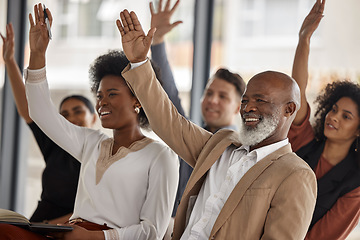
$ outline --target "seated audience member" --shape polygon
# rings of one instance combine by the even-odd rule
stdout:
[[[35,211],[29,221],[36,222],[63,223],[68,220],[72,213],[74,206],[80,168],[80,162],[65,151],[44,134],[44,133],[30,117],[28,111],[28,106],[25,93],[25,88],[20,70],[14,58],[14,31],[11,23],[6,26],[6,37],[2,36],[3,42],[3,56],[7,72],[9,78],[17,109],[19,114],[29,126],[36,140],[45,161],[45,167],[42,174],[42,191],[41,198]],[[86,97],[78,95],[66,96],[61,102],[60,107],[60,114],[73,124],[80,126],[91,128],[94,124],[97,118],[92,103]]]
[[[123,49],[131,64],[123,70],[122,75],[132,88],[146,112],[153,130],[182,158],[194,169],[186,187],[175,218],[173,239],[287,239],[303,239],[310,224],[316,200],[316,181],[315,174],[307,164],[293,152],[287,138],[288,131],[300,105],[300,89],[292,78],[280,72],[268,71],[260,73],[251,78],[244,93],[240,110],[241,126],[239,133],[228,129],[222,129],[213,134],[194,124],[179,114],[157,80],[147,56],[155,30],[153,27],[145,34],[135,13],[124,10],[116,22],[121,35]]]
[[[28,69],[25,70],[26,90],[30,116],[43,130],[48,136],[81,162],[79,184],[75,202],[74,212],[69,222],[74,227],[73,231],[59,234],[52,233],[48,234],[58,239],[162,239],[164,235],[170,219],[178,181],[178,161],[176,156],[170,148],[143,135],[139,128],[148,126],[148,120],[138,100],[132,93],[122,76],[121,72],[129,62],[124,54],[118,51],[112,51],[96,58],[89,71],[92,84],[92,90],[96,95],[97,100],[96,109],[103,127],[113,129],[113,136],[109,137],[99,131],[77,126],[70,123],[57,113],[52,104],[46,79],[45,59],[46,51],[49,41],[47,30],[45,26],[43,9],[41,4],[34,6],[35,22],[30,14],[30,59]],[[0,239],[11,239],[15,235],[20,239],[44,239],[44,237],[14,226],[0,224]],[[47,13],[52,21],[50,10],[46,9]]]
[[[244,91],[246,84],[240,75],[232,72],[224,68],[219,68],[216,72],[209,80],[204,91],[201,103],[202,116],[204,121],[204,128],[210,132],[214,133],[223,128],[237,130],[235,123],[236,117],[239,113],[241,102],[241,97]],[[160,1],[156,13],[152,3],[150,1],[151,23],[151,27],[156,27],[151,47],[151,56],[153,61],[157,64],[161,71],[163,86],[165,91],[176,108],[181,115],[185,115],[171,69],[167,57],[164,39],[165,35],[180,23],[181,21],[170,23],[170,19],[180,1],[178,0],[171,9],[170,7],[170,0],[168,0],[163,8]],[[180,167],[179,171],[180,175],[174,208],[172,215],[174,217],[187,183],[193,169],[184,161],[180,158]]]
[[[315,209],[309,230],[305,239],[313,240],[346,239],[350,232],[355,228],[359,221],[360,213],[360,162],[358,145],[360,130],[360,85],[347,81],[338,81],[328,84],[314,102],[318,104],[315,113],[315,124],[311,127],[310,120],[310,106],[307,101],[306,90],[308,79],[308,59],[310,48],[310,40],[312,35],[317,28],[323,16],[325,0],[317,0],[303,23],[299,33],[299,41],[294,60],[292,75],[299,85],[301,94],[301,106],[294,120],[289,132],[289,139],[295,152],[307,162],[315,172],[318,182],[318,194]]]

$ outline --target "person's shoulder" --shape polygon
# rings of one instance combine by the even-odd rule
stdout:
[[[276,151],[282,152],[276,160],[275,162],[280,165],[283,169],[286,168],[291,172],[302,170],[309,171],[313,172],[313,171],[307,163],[294,152],[292,151],[290,146],[290,151],[288,148],[289,144],[283,148]]]

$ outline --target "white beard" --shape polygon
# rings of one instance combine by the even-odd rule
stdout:
[[[250,146],[254,146],[258,144],[270,136],[275,130],[278,125],[279,121],[279,113],[275,113],[271,115],[264,116],[260,123],[255,127],[250,127],[245,125],[243,118],[241,118],[240,125],[240,141],[243,145]]]

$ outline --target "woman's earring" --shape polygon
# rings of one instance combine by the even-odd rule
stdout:
[[[137,114],[139,114],[140,113],[140,109],[137,105],[134,109]]]

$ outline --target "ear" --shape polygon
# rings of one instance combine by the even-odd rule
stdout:
[[[296,106],[294,102],[288,102],[285,106],[285,115],[286,117],[290,117],[291,115],[295,113],[296,109]]]
[[[137,98],[135,98],[135,102],[134,107],[142,108],[140,107],[142,107],[140,103]]]

